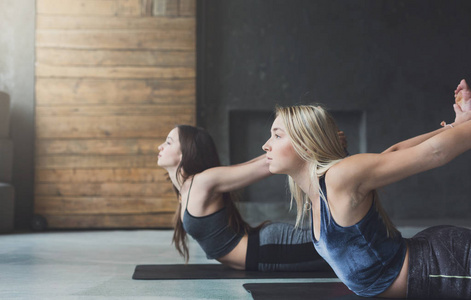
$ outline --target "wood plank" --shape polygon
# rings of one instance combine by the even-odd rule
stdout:
[[[163,182],[149,183],[124,183],[120,182],[92,183],[84,183],[80,184],[72,183],[52,183],[36,184],[35,191],[35,196],[41,196],[88,197],[169,197],[171,198],[176,196],[171,183],[164,180]]]
[[[133,49],[140,50],[148,49],[161,50],[190,50],[194,51],[196,46],[196,35],[194,30],[164,30],[157,29],[153,30],[117,30],[113,31],[105,30],[36,30],[36,46],[40,48],[45,47],[63,48],[86,49],[94,50],[97,49],[118,49],[129,50]]]
[[[119,0],[118,3],[118,16],[140,16],[141,14],[141,0]]]
[[[75,79],[53,78],[36,78],[36,106],[64,104],[67,105],[112,104],[118,104],[171,103],[176,105],[185,104],[195,104],[195,99],[196,87],[194,79],[162,80],[151,79],[143,80],[128,80],[118,79],[114,80],[98,79]]]
[[[66,1],[60,0],[36,0],[36,8],[37,14],[57,14],[68,15],[73,14],[100,15],[116,15],[118,11],[118,4],[116,0],[100,0],[96,1],[86,0],[70,0]]]
[[[58,156],[38,156],[35,160],[36,169],[78,169],[111,168],[155,168],[157,164],[157,157],[154,155],[143,155],[139,156],[131,155],[126,156],[122,155],[118,156],[114,155],[88,155],[84,156],[74,155],[62,155]]]
[[[131,183],[146,182],[150,183],[161,182],[167,180],[167,171],[161,168],[138,168],[108,169],[104,168],[90,169],[37,169],[35,173],[35,181],[37,184],[46,183],[74,183],[78,184],[89,183],[99,183],[114,182]]]
[[[133,15],[137,16],[140,15],[140,0],[66,0],[68,1],[60,0],[36,0],[36,9],[38,14],[48,14],[71,15],[106,15],[117,16],[122,15],[126,16]]]
[[[97,16],[45,15],[38,15],[36,22],[38,29],[45,29],[78,30],[96,29],[111,30],[133,30],[137,29],[142,30],[153,30],[157,29],[166,30],[175,30],[194,31],[196,27],[196,19],[187,17],[183,18],[174,17],[170,18],[166,17],[141,17],[137,18],[133,17]],[[152,14],[151,10],[148,14]]]
[[[160,212],[170,213],[175,212],[178,204],[176,196],[162,197],[157,198],[155,197],[83,197],[40,196],[36,195],[37,203],[35,201],[35,211],[40,214],[56,215],[61,214],[69,215],[88,214],[92,215],[99,214],[127,214],[150,213],[162,213]]]
[[[36,77],[50,77],[83,78],[116,78],[120,79],[131,78],[140,78],[144,79],[153,78],[172,79],[195,78],[195,68],[175,67],[72,67],[68,66],[60,67],[42,64],[36,64]]]
[[[170,130],[174,128],[176,124],[194,124],[195,118],[193,114],[189,115],[161,116],[158,117],[154,116],[81,116],[51,116],[43,117],[40,115],[36,117],[36,139],[80,138],[157,138],[166,136]]]
[[[86,139],[46,140],[36,140],[36,155],[40,156],[47,155],[67,154],[84,155],[94,155],[98,154],[107,155],[122,155],[126,154],[143,155],[158,155],[158,146],[164,142],[166,138],[159,138],[157,139]]]
[[[76,229],[87,228],[91,229],[108,228],[173,228],[173,213],[156,213],[154,214],[139,214],[117,215],[43,215],[47,220],[49,229]]]
[[[136,51],[90,50],[63,49],[51,48],[38,48],[36,52],[36,62],[42,65],[61,66],[90,66],[94,67],[103,66],[107,67],[112,66],[135,66],[150,67],[154,66],[165,67],[180,67],[195,68],[195,55],[194,51]]]
[[[126,115],[141,116],[147,115],[148,116],[171,116],[180,114],[183,115],[195,115],[195,107],[192,105],[162,105],[156,104],[150,105],[142,104],[140,105],[107,105],[79,106],[42,106],[36,107],[36,116],[42,117],[49,116],[122,116]]]

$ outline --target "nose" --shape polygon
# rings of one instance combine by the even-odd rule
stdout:
[[[162,144],[158,146],[158,150],[161,151],[163,150],[163,147],[164,143],[162,143]]]
[[[270,138],[262,147],[263,150],[267,152],[271,150],[270,143],[269,145]]]

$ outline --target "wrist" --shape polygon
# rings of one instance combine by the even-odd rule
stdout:
[[[454,128],[457,124],[456,122],[450,123],[447,124],[445,121],[443,121],[439,124],[444,128],[448,127],[450,128]]]

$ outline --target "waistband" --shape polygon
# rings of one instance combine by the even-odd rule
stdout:
[[[248,237],[248,241],[246,257],[245,268],[246,271],[258,271],[259,255],[260,240],[259,235],[260,230],[256,229],[249,231]]]

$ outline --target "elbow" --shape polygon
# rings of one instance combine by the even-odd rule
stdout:
[[[443,149],[439,148],[434,148],[432,152],[432,155],[433,167],[440,167],[445,165],[451,161],[452,159]]]
[[[448,162],[447,160],[442,153],[434,153],[433,160],[433,168],[435,168],[443,166]]]
[[[386,151],[390,152],[394,152],[400,150],[400,149],[399,145],[395,145],[391,147]]]
[[[387,153],[394,152],[400,150],[400,148],[398,144],[397,144],[395,145],[394,145],[390,147],[384,151],[383,152],[383,153]]]
[[[450,155],[449,155],[442,153],[437,160],[438,160],[437,165],[439,167],[443,166],[451,162],[454,158],[454,156]]]

